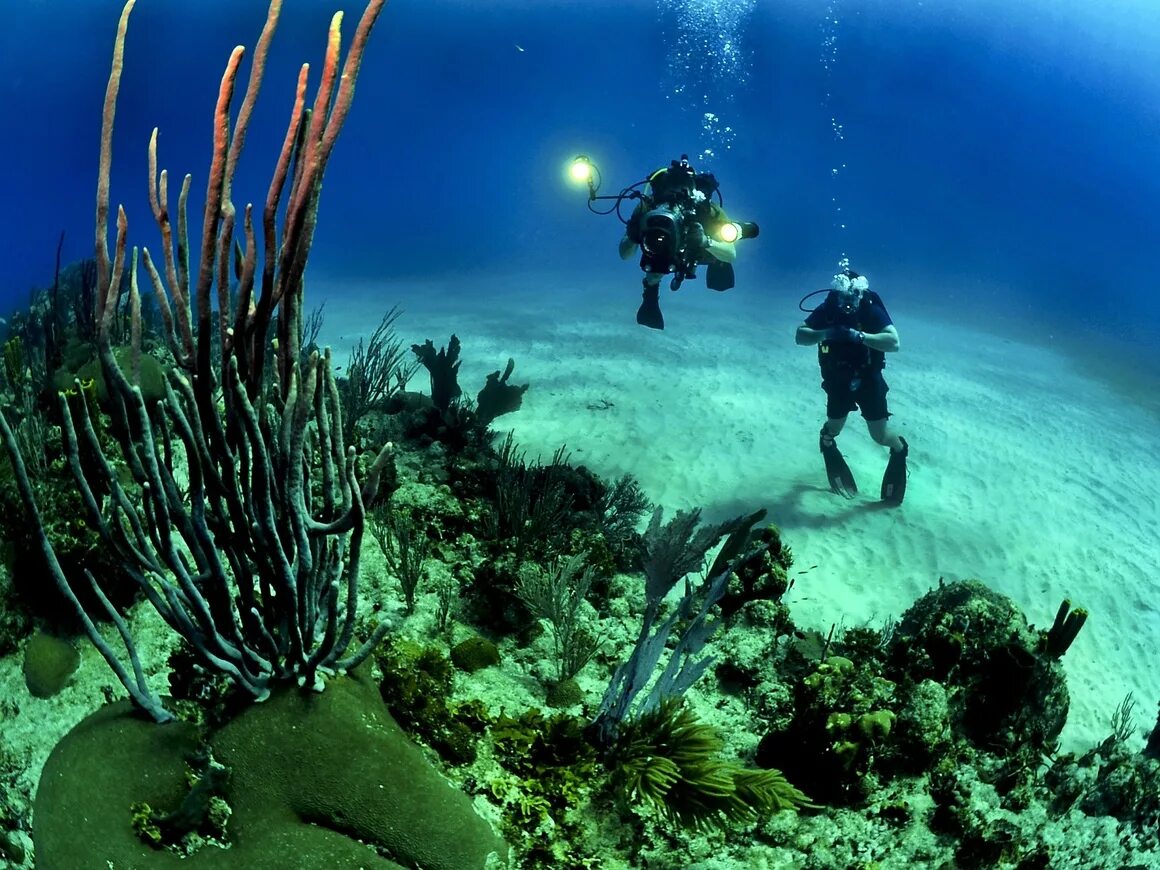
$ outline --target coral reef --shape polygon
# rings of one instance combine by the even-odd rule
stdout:
[[[605,481],[560,447],[548,458],[531,457],[491,425],[518,409],[530,385],[512,383],[515,360],[488,375],[473,404],[459,383],[461,342],[405,344],[392,306],[339,379],[316,316],[303,316],[303,280],[324,167],[349,105],[360,56],[383,0],[370,0],[344,67],[339,68],[341,17],[333,19],[316,106],[307,108],[303,76],[261,230],[284,246],[261,249],[250,210],[238,216],[229,188],[280,4],[273,0],[237,120],[229,112],[242,54],[232,54],[219,95],[207,231],[198,265],[189,266],[182,191],[175,228],[150,142],[151,205],[163,239],[158,261],[142,256],[153,294],[142,294],[121,213],[113,257],[107,249],[112,122],[131,0],[119,27],[103,127],[96,259],[64,269],[11,327],[4,348],[0,524],[14,576],[0,578],[0,653],[11,677],[0,704],[5,729],[43,729],[57,741],[37,759],[28,739],[0,742],[0,859],[21,867],[191,867],[576,868],[786,866],[815,868],[994,867],[1145,866],[1160,852],[1160,725],[1139,752],[1131,697],[1110,717],[1110,737],[1084,753],[1057,751],[1069,704],[1064,656],[1089,615],[1065,599],[1047,629],[1033,628],[1015,602],[976,580],[941,582],[892,623],[824,629],[793,624],[793,552],[762,509],[717,522],[688,506],[666,518],[631,475]],[[426,394],[407,387],[420,366],[430,374]],[[45,630],[89,636],[81,651]],[[115,673],[84,673],[99,653]],[[367,527],[381,544],[361,552]]]

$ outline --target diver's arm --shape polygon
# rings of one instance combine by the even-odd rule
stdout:
[[[706,241],[705,249],[708,255],[719,261],[726,263],[734,263],[737,255],[735,243],[722,242],[709,237]]]
[[[637,249],[637,244],[630,239],[627,234],[621,237],[619,244],[619,255],[622,260],[627,260],[631,258]]]
[[[817,345],[828,337],[830,329],[813,329],[809,327],[803,322],[797,329],[795,337],[796,344],[806,346]]]
[[[864,333],[864,344],[874,350],[888,353],[900,350],[900,342],[898,332],[893,324],[886,326],[880,333]]]
[[[619,255],[622,260],[628,260],[636,253],[639,243],[642,218],[649,201],[646,197],[642,197],[640,201],[636,204],[629,218],[625,223],[625,230],[619,243]]]

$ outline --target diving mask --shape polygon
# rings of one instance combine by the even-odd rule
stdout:
[[[858,275],[852,278],[846,274],[840,273],[834,276],[831,287],[838,295],[838,306],[844,314],[852,314],[858,307],[861,301],[862,293],[869,288],[868,281],[864,276]]]

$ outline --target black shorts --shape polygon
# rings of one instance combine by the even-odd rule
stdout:
[[[865,373],[861,378],[823,380],[822,386],[827,396],[826,412],[829,419],[843,418],[855,409],[859,409],[865,421],[874,421],[887,419],[890,415],[888,410],[886,396],[889,389],[880,370]]]

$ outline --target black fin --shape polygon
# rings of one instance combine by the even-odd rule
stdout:
[[[707,265],[706,278],[706,286],[710,289],[721,292],[727,291],[735,286],[735,277],[733,265],[722,261],[713,260]]]
[[[843,456],[836,446],[833,439],[823,427],[819,442],[819,446],[825,462],[827,476],[832,491],[846,498],[853,498],[858,492],[857,485],[850,469]]]
[[[892,505],[900,505],[904,498],[907,480],[907,468],[908,444],[905,439],[900,437],[903,447],[902,451],[896,453],[892,451],[883,477],[881,489],[881,500]]]
[[[651,329],[664,330],[664,319],[659,304],[659,295],[657,289],[653,288],[651,293],[646,289],[636,315],[636,322]]]

